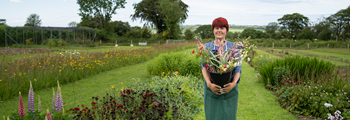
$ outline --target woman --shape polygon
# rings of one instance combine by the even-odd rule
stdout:
[[[202,63],[201,67],[203,75],[205,80],[204,85],[204,98],[205,116],[207,120],[236,120],[237,109],[238,101],[238,84],[240,80],[241,66],[237,66],[232,72],[233,74],[230,83],[226,84],[223,88],[215,84],[210,81],[210,76],[208,72],[204,66],[204,63]],[[219,17],[214,20],[212,24],[212,29],[215,37],[214,41],[206,43],[204,48],[209,48],[212,50],[229,50],[225,48],[230,48],[235,44],[225,40],[226,33],[228,32],[229,28],[228,22],[225,18]],[[224,44],[218,44],[223,40]]]

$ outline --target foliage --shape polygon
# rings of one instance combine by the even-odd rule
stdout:
[[[275,35],[275,33],[278,29],[279,27],[277,22],[272,22],[268,23],[268,24],[265,29],[266,33],[269,37],[270,38]]]
[[[97,29],[98,27],[98,29],[102,28],[101,24],[99,23],[97,18],[84,18],[86,19],[82,19],[80,23],[77,24],[77,27],[85,27]]]
[[[331,73],[335,67],[335,66],[328,61],[329,62],[326,62],[315,57],[313,58],[302,57],[297,55],[298,56],[291,57],[287,57],[284,59],[278,59],[273,62],[270,62],[267,64],[262,65],[258,70],[258,71],[262,77],[262,80],[265,85],[268,85],[268,80],[274,80],[273,76],[273,72],[274,68],[278,67],[289,66],[291,73],[291,75],[287,75],[294,79],[295,77],[295,80],[302,80],[297,76],[301,76],[318,77],[322,73],[331,74]],[[311,72],[310,71],[310,70],[316,70]]]
[[[66,46],[67,45],[66,41],[64,41],[61,39],[48,39],[44,41],[44,44],[49,46],[50,47],[57,47]]]
[[[93,97],[92,106],[94,106],[90,109],[84,105],[74,108],[72,108],[69,110],[73,112],[74,118],[91,119],[95,119],[99,118],[106,119],[110,118],[113,119],[119,118],[126,119],[138,119],[142,118],[151,119],[193,119],[194,115],[200,111],[199,106],[203,99],[200,95],[203,95],[202,90],[201,91],[202,86],[195,86],[199,80],[196,78],[179,76],[174,73],[173,77],[165,76],[167,77],[162,77],[156,76],[151,78],[148,82],[144,83],[140,83],[140,79],[134,79],[132,80],[134,84],[129,87],[125,89],[120,90],[116,90],[116,93],[110,95],[107,93],[103,99],[99,97]]]
[[[27,47],[28,46],[32,45],[33,41],[32,38],[27,39],[25,40],[26,42]]]
[[[297,39],[300,39],[298,40],[303,39],[313,40],[316,36],[315,32],[314,32],[310,29],[312,28],[306,27],[297,35]]]
[[[176,39],[180,38],[181,31],[180,28],[179,24],[184,22],[186,19],[187,14],[188,10],[183,8],[180,2],[171,0],[161,0],[160,3],[159,8],[161,9],[160,13],[164,16],[164,20],[166,24],[167,28],[165,31],[167,32],[166,39]]]
[[[287,78],[286,76],[290,74],[290,68],[287,66],[280,66],[282,67],[277,67],[273,68],[272,75],[273,73],[272,79],[269,79],[270,81],[269,80],[270,84],[269,82],[268,85],[277,86],[285,84],[284,82],[287,82],[282,80]]]
[[[195,47],[193,43],[180,43],[182,44],[166,45],[160,45],[145,49],[122,50],[118,50],[92,53],[82,52],[78,58],[74,58],[62,56],[59,54],[51,53],[37,55],[33,56],[25,55],[25,57],[15,58],[8,57],[6,58],[0,58],[0,72],[0,79],[2,80],[0,86],[0,100],[7,100],[17,95],[18,91],[23,91],[23,94],[26,94],[28,89],[29,84],[28,80],[35,80],[35,90],[41,90],[49,87],[56,86],[56,80],[58,80],[62,85],[67,84],[98,73],[126,66],[144,62],[152,58],[160,53],[166,52],[186,49]]]
[[[339,10],[337,13],[333,14],[330,16],[326,18],[330,25],[332,27],[336,37],[336,39],[337,41],[340,34],[344,29],[346,25],[350,22],[350,17],[349,19],[350,13],[350,5],[348,8]]]
[[[118,36],[122,36],[125,35],[129,30],[130,32],[131,28],[128,22],[116,21],[114,21],[109,24],[115,27],[112,28],[114,29],[114,34],[115,32]]]
[[[318,35],[318,39],[323,40],[330,40],[331,38],[332,31],[328,29],[323,29]]]
[[[289,33],[289,35],[296,35],[304,28],[308,26],[309,19],[303,15],[298,13],[295,13],[291,14],[286,14],[281,18],[278,19],[279,24],[283,25],[284,28],[288,29]]]
[[[69,27],[77,27],[77,23],[74,21],[73,21],[69,23],[68,26]]]
[[[33,27],[37,27],[41,25],[41,18],[40,20],[39,15],[34,13],[34,14],[29,15],[27,19],[26,24],[23,26]]]
[[[185,37],[185,39],[188,40],[193,40],[194,38],[194,31],[193,33],[190,29],[186,29],[185,33],[184,31]]]
[[[125,33],[125,36],[131,38],[131,39],[136,38],[144,38],[146,39],[152,37],[152,34],[150,29],[146,27],[140,28],[134,27],[132,28],[131,29],[131,30]]]
[[[83,21],[85,19],[89,19],[93,18],[96,19],[97,23],[101,23],[101,28],[106,30],[111,19],[113,14],[116,14],[116,9],[125,8],[124,5],[125,4],[126,4],[125,0],[108,0],[100,1],[82,0],[78,0],[77,3],[80,6],[79,11],[80,11],[79,16],[81,16]]]
[[[0,19],[0,25],[6,25],[6,19]]]
[[[251,37],[253,39],[265,37],[263,32],[259,30],[256,30],[251,28],[247,28],[243,30],[241,36],[243,37],[241,38],[246,38]]]
[[[177,27],[178,22],[182,23],[187,19],[188,5],[183,2],[180,0],[176,1],[172,1],[173,3],[167,0],[142,0],[142,1],[138,3],[133,5],[135,12],[133,15],[131,15],[133,21],[139,19],[146,22],[145,25],[148,24],[153,26],[154,25],[157,29],[157,33],[164,33],[162,32],[170,29],[168,28],[172,29],[177,30],[178,25]],[[171,9],[167,8],[163,8],[167,6],[171,7]],[[174,10],[179,10],[177,11]]]
[[[9,27],[6,25],[0,25],[0,39],[1,37],[0,42],[0,46],[5,46],[5,38],[4,40],[5,36],[5,27]],[[7,43],[8,45],[10,44],[8,43]]]
[[[193,32],[200,35],[201,39],[215,38],[214,37],[214,36],[211,25],[202,25],[200,26]]]
[[[186,54],[180,53],[170,53],[166,54],[162,54],[157,57],[151,62],[148,64],[147,65],[147,70],[150,75],[156,75],[160,76],[165,74],[169,74],[175,72],[176,70],[179,74],[180,75],[192,75],[196,76],[201,75],[200,64],[200,59],[196,58],[196,56],[192,55],[189,54],[191,53]]]

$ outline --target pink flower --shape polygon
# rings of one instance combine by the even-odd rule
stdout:
[[[281,76],[284,77],[284,75]]]
[[[213,72],[213,68],[209,68],[211,69],[209,71]]]
[[[21,93],[20,91],[19,93],[19,116],[24,117],[25,117],[25,109],[22,98]]]
[[[243,45],[242,41],[241,43],[240,41],[239,44]]]
[[[48,109],[47,108],[47,112],[46,116],[47,120],[52,120],[52,118]]]
[[[153,103],[154,105],[158,105],[158,102],[154,101]]]
[[[226,68],[226,65],[223,67]]]
[[[271,84],[268,86],[271,87]]]

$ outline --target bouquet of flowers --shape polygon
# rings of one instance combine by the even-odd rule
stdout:
[[[236,42],[231,48],[224,50],[224,48],[218,47],[220,48],[214,50],[210,50],[210,48],[206,48],[198,39],[196,39],[198,47],[199,47],[199,51],[197,56],[200,56],[205,64],[205,66],[209,72],[218,73],[222,74],[223,72],[227,72],[231,71],[236,67],[241,65],[243,59],[247,56],[247,52],[248,52],[245,48],[242,42]],[[219,44],[219,46],[223,45],[225,41],[221,41]]]

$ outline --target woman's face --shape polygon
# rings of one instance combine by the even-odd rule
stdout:
[[[218,27],[214,27],[213,31],[215,38],[215,39],[219,39],[224,40],[227,32],[225,27],[220,27],[222,28]]]

